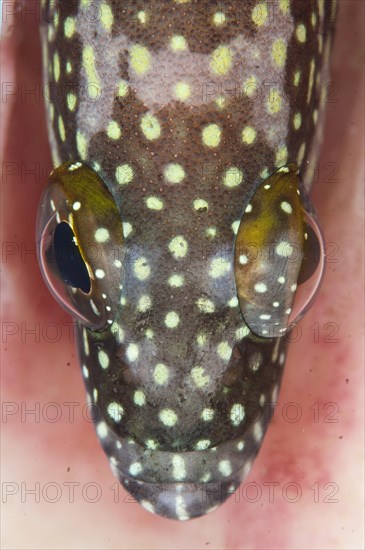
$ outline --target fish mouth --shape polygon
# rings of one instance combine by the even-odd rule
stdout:
[[[152,513],[170,519],[174,519],[180,521],[185,521],[202,516],[214,511],[230,497],[236,490],[239,486],[241,482],[240,476],[236,474],[224,481],[213,483],[174,483],[168,484],[139,481],[119,472],[115,472],[115,474],[124,488],[143,508]]]
[[[190,451],[177,453],[147,449],[130,439],[119,438],[110,432],[101,440],[104,450],[109,458],[113,473],[133,499],[148,511],[166,518],[182,521],[202,516],[216,509],[232,495],[249,473],[253,461],[261,446],[249,436],[225,442],[215,447],[199,451]]]
[[[188,480],[184,482],[152,481],[142,475],[138,478],[120,470],[111,460],[111,468],[114,474],[131,497],[149,512],[166,518],[181,521],[185,521],[203,516],[215,510],[232,496],[249,473],[254,459],[259,449],[255,448],[251,450],[249,459],[246,452],[241,458],[241,467],[236,471],[228,475],[227,471],[216,471],[213,477],[206,472],[199,482],[193,482],[191,473],[186,476]],[[196,452],[194,459],[199,461],[200,465],[204,466],[207,460],[206,452],[200,452],[200,458]],[[167,456],[159,457],[159,455],[173,454],[157,452],[155,464],[164,462]],[[168,479],[168,474],[164,477],[164,472],[159,471],[157,477]],[[185,454],[193,455],[191,453],[184,453],[180,455],[173,455],[182,459]],[[220,461],[220,464],[228,465],[229,461]]]

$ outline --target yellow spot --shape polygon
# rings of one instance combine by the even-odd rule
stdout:
[[[95,66],[95,59],[94,52],[92,46],[89,45],[84,47],[82,54],[83,64],[87,76],[88,84],[87,89],[89,97],[92,99],[96,99],[98,97],[100,88],[99,78]]]
[[[85,160],[87,156],[87,149],[88,143],[86,137],[79,131],[77,131],[76,138],[77,149],[80,156],[82,160]]]
[[[285,166],[283,165],[287,164],[288,158],[288,151],[286,146],[284,145],[277,150],[276,154],[275,165],[278,167]]]
[[[208,204],[205,200],[201,199],[195,199],[193,203],[194,209],[198,211],[198,210],[205,209],[207,210],[209,205]]]
[[[230,413],[230,419],[233,426],[237,426],[244,420],[245,416],[245,410],[243,406],[239,403],[235,403],[231,408]]]
[[[225,75],[230,69],[232,65],[232,53],[230,49],[226,46],[221,45],[212,52],[211,69],[214,74],[221,75]]]
[[[66,66],[66,73],[69,74],[72,72],[72,65],[70,61],[67,61]]]
[[[207,449],[210,445],[211,444],[210,440],[201,440],[196,443],[195,448],[197,450],[203,450]]]
[[[70,111],[74,111],[77,101],[77,97],[72,93],[68,93],[67,96],[67,102],[68,108]]]
[[[170,42],[170,46],[172,50],[176,52],[181,51],[186,51],[188,48],[186,40],[183,35],[175,35],[171,38]]]
[[[204,369],[201,367],[194,367],[191,371],[191,376],[193,380],[195,385],[199,388],[203,387],[209,383],[210,378],[209,376],[204,374]]]
[[[235,335],[237,340],[240,340],[247,336],[250,332],[250,329],[246,326],[245,326],[236,330]]]
[[[256,77],[252,75],[248,78],[247,78],[243,84],[243,90],[242,88],[243,93],[249,97],[253,97],[255,93],[257,86],[257,81]]]
[[[116,121],[110,121],[107,127],[107,134],[110,139],[118,140],[121,136],[121,131],[120,127]]]
[[[67,38],[71,38],[74,34],[76,29],[76,23],[74,17],[70,17],[72,16],[68,17],[67,17],[64,23],[64,33]]]
[[[296,36],[298,41],[302,43],[304,43],[306,40],[306,29],[305,25],[301,23],[301,24],[298,25],[296,29]]]
[[[103,243],[108,241],[110,237],[109,231],[105,228],[98,228],[95,232],[94,236],[96,241],[100,243]]]
[[[203,296],[196,301],[196,304],[199,310],[204,313],[212,313],[215,311],[215,307],[213,302],[207,298],[208,297]]]
[[[137,17],[139,21],[141,24],[145,24],[147,20],[146,12],[142,10],[137,13]]]
[[[208,422],[212,420],[214,416],[215,412],[213,409],[209,408],[204,408],[202,412],[200,417],[205,421]]]
[[[219,26],[223,25],[225,23],[226,19],[226,17],[224,13],[222,12],[216,12],[213,16],[213,21],[214,25]]]
[[[121,80],[118,85],[118,96],[120,97],[124,97],[127,95],[128,91],[128,84],[125,80]]]
[[[143,46],[139,45],[135,45],[131,48],[130,55],[130,62],[132,67],[137,74],[141,75],[147,72],[150,68],[151,63],[149,50]]]
[[[134,174],[133,170],[131,166],[127,164],[125,164],[117,167],[116,172],[116,178],[118,183],[121,184],[127,184],[131,182],[133,178]]]
[[[293,79],[294,86],[298,87],[300,80],[301,76],[301,72],[299,70],[295,72],[294,77],[294,81]]]
[[[146,259],[147,258],[141,257],[134,262],[134,272],[138,279],[142,281],[147,279],[149,277],[151,270]]]
[[[174,455],[172,459],[173,472],[173,477],[176,481],[180,481],[184,479],[186,476],[185,460],[182,456],[178,455]]]
[[[138,311],[143,312],[147,312],[151,307],[152,303],[151,298],[147,295],[142,295],[139,300],[138,303],[137,307]]]
[[[185,172],[182,166],[176,163],[171,163],[166,166],[166,167],[164,171],[164,175],[167,181],[174,184],[179,183],[183,180],[185,176]]]
[[[142,470],[143,469],[141,464],[137,462],[133,463],[132,463],[129,468],[129,472],[134,476],[137,476]]]
[[[210,227],[208,228],[207,228],[205,232],[206,232],[206,236],[209,238],[213,238],[215,237],[217,233],[217,229],[214,227]]]
[[[55,34],[55,30],[53,26],[51,25],[48,26],[47,34],[48,42],[52,42],[54,40]]]
[[[160,124],[157,118],[151,114],[147,113],[142,117],[141,122],[141,129],[143,133],[148,140],[154,140],[158,138],[161,134],[161,129]]]
[[[288,15],[290,11],[289,0],[279,0],[279,7],[282,12],[286,15]]]
[[[249,145],[253,143],[255,141],[256,137],[256,133],[255,129],[250,126],[247,126],[243,129],[242,134],[242,139],[243,143],[249,144]]]
[[[202,347],[203,346],[206,344],[207,340],[207,335],[204,333],[198,333],[196,339],[198,346]]]
[[[216,147],[219,145],[221,138],[221,131],[220,127],[216,124],[210,124],[205,127],[202,132],[202,136],[203,142],[207,147]]]
[[[223,476],[228,477],[232,474],[232,469],[231,464],[229,460],[221,460],[219,463],[218,468],[220,472]]]
[[[218,108],[223,109],[225,107],[226,103],[226,99],[224,95],[219,95],[215,101],[218,107]]]
[[[59,134],[62,141],[64,142],[66,138],[64,123],[61,115],[60,117],[59,115],[58,120],[58,124]]]
[[[113,402],[109,404],[107,408],[108,414],[115,422],[119,422],[121,419],[124,413],[124,409],[123,408],[120,404],[116,402]]]
[[[146,329],[145,334],[146,338],[151,339],[149,340],[153,339],[154,335],[154,332],[150,329]]]
[[[239,232],[238,231],[240,225],[240,221],[237,220],[233,222],[231,226],[232,230],[235,235]]]
[[[110,7],[107,3],[102,3],[100,7],[100,19],[103,26],[108,32],[110,32],[114,22],[114,17],[112,11]]]
[[[282,99],[280,93],[275,89],[271,88],[270,91],[269,96],[267,100],[266,107],[267,105],[267,112],[270,114],[275,114],[280,111],[282,103]]]
[[[146,400],[146,398],[144,392],[141,390],[136,390],[134,394],[134,403],[139,406],[143,406],[145,404]]]
[[[320,18],[323,19],[324,15],[324,0],[318,0],[318,10]]]
[[[99,350],[98,355],[98,359],[101,366],[104,369],[108,368],[109,364],[109,358],[106,352],[102,350]]]
[[[167,382],[169,374],[168,369],[164,364],[160,363],[158,364],[157,364],[154,370],[153,376],[155,383],[159,385],[163,385]]]
[[[307,105],[310,101],[313,89],[314,78],[315,66],[315,61],[313,58],[310,63],[310,69],[308,86],[307,99]]]
[[[132,225],[128,222],[122,222],[123,230],[123,234],[126,239],[132,231]]]
[[[243,180],[243,174],[241,170],[240,170],[236,167],[230,167],[226,172],[223,178],[223,185],[230,188],[235,187],[241,184]]]
[[[263,180],[268,178],[270,174],[268,168],[264,168],[260,173],[260,176]]]
[[[316,124],[318,120],[318,111],[316,108],[313,112],[313,122]]]
[[[179,316],[176,312],[172,311],[170,312],[168,312],[166,316],[164,321],[166,326],[171,329],[176,328],[179,324],[180,321]]]
[[[59,81],[60,73],[60,61],[58,53],[57,52],[54,54],[53,61],[53,68],[55,81],[57,82]]]
[[[133,343],[131,343],[127,346],[126,350],[126,354],[129,361],[134,361],[138,359],[139,354],[139,350],[137,345]]]
[[[266,3],[263,2],[258,4],[253,8],[252,15],[252,19],[255,24],[259,27],[260,27],[266,23],[268,16],[268,9]]]
[[[175,259],[181,258],[185,257],[188,251],[188,245],[186,241],[183,236],[175,236],[170,242],[168,246],[171,253]]]
[[[145,441],[146,446],[148,449],[155,450],[158,448],[158,444],[152,439],[149,439]],[[147,501],[141,501],[141,505],[143,506],[144,504],[146,508],[146,505]],[[148,510],[153,511],[153,509],[147,507]]]
[[[186,82],[182,81],[177,83],[174,87],[174,94],[177,99],[181,101],[186,101],[184,100],[188,99],[191,94],[191,88],[189,84]]]
[[[286,44],[284,40],[280,38],[276,40],[275,40],[273,44],[272,51],[272,57],[276,64],[280,67],[284,67],[286,59]]]
[[[53,23],[56,30],[58,28],[59,20],[59,13],[57,10],[54,14],[53,19]]]
[[[317,22],[317,17],[315,12],[312,12],[311,17],[311,23],[313,27],[315,27]]]
[[[175,274],[176,275],[172,275],[168,280],[168,284],[172,287],[178,288],[179,287],[183,286],[184,282],[184,277],[183,275]]]
[[[297,159],[297,163],[299,167],[300,167],[303,161],[305,153],[306,148],[306,144],[307,143],[303,142],[300,147],[298,152]]]
[[[163,201],[161,200],[157,197],[148,197],[146,200],[146,204],[149,209],[154,210],[162,210],[164,206]]]
[[[225,259],[221,257],[217,257],[219,258],[215,258],[211,261],[209,274],[212,278],[216,279],[221,277],[227,274],[230,270],[230,263]]]
[[[217,352],[218,354],[223,360],[228,361],[230,358],[232,353],[232,349],[228,342],[224,341],[220,343],[219,343],[217,347]]]
[[[296,131],[297,130],[301,127],[302,122],[302,118],[300,113],[296,113],[293,120],[293,124]]]
[[[177,422],[178,418],[176,414],[173,410],[169,409],[163,409],[159,414],[159,418],[162,423],[167,426],[170,427],[174,426]],[[183,0],[180,0],[179,3],[182,1]],[[174,0],[177,1],[179,0]]]

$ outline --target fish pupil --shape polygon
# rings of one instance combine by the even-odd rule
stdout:
[[[84,261],[77,245],[75,235],[69,224],[65,222],[62,222],[56,226],[53,240],[54,256],[58,270],[63,280],[66,284],[79,289],[86,293],[90,293],[90,278]]]

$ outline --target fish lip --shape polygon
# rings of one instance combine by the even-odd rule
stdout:
[[[134,462],[134,466],[140,466],[146,458],[149,464],[152,457],[154,467],[145,471],[143,467],[132,473],[131,466],[131,459],[138,445],[133,442],[132,453],[128,452],[128,446],[125,441],[121,447],[110,457],[110,465],[113,473],[127,492],[131,495],[130,503],[137,502],[149,512],[170,519],[182,521],[197,518],[213,511],[225,502],[238,488],[243,480],[248,476],[254,459],[261,445],[248,445],[235,455],[226,455],[229,443],[220,448],[208,449],[204,451],[196,451],[181,453],[174,453],[155,450],[150,451],[147,458],[145,449],[140,457],[141,463]],[[177,459],[177,465],[181,464],[180,460],[185,461],[183,469],[183,475],[179,478],[180,471],[177,467],[177,474],[173,471],[174,459]],[[218,462],[232,465],[231,471],[219,470]]]
[[[236,473],[223,481],[216,482],[182,483],[154,483],[137,480],[124,473],[120,472],[117,468],[113,468],[115,474],[124,488],[132,497],[134,502],[138,502],[143,508],[151,513],[170,519],[181,521],[185,521],[198,518],[214,511],[235,493],[241,482],[240,478]]]

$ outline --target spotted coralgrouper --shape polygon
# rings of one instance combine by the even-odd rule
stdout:
[[[46,282],[62,306],[76,318],[81,368],[99,439],[114,472],[127,491],[148,511],[182,521],[206,514],[224,502],[247,475],[263,442],[282,377],[290,328],[313,301],[323,273],[324,248],[316,214],[307,195],[315,169],[321,134],[332,33],[337,2],[318,0],[240,1],[138,0],[43,0],[41,29],[49,136],[55,165],[40,204],[37,231],[39,260]]]

